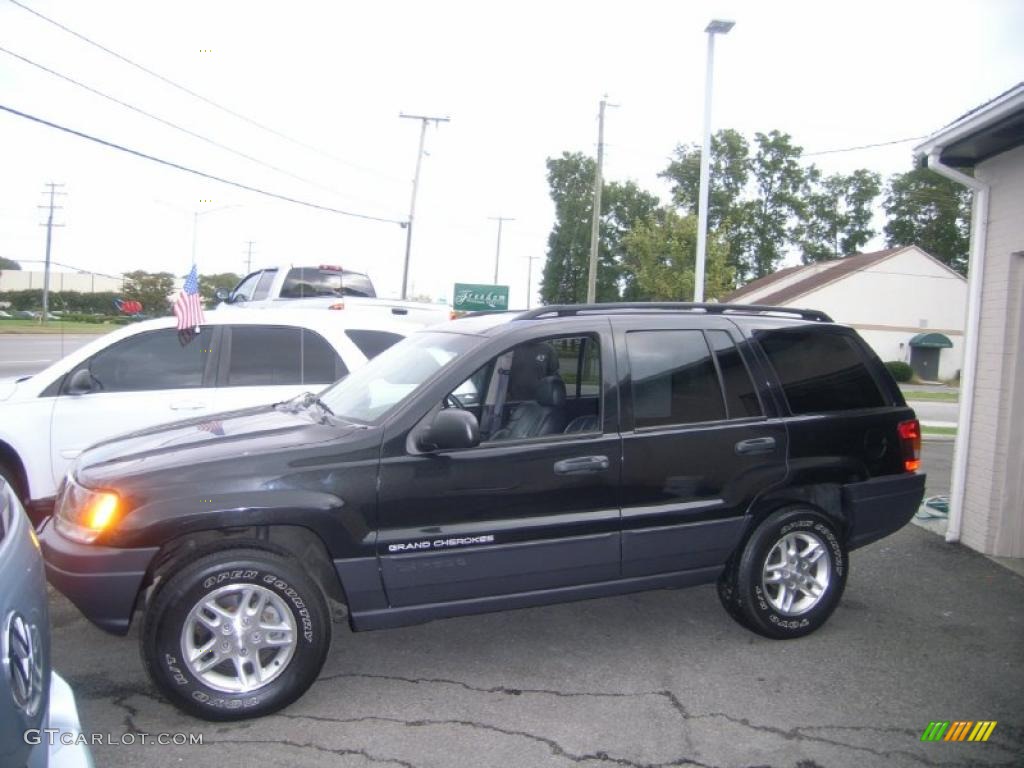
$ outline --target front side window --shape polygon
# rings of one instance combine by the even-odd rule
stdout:
[[[242,301],[252,300],[262,273],[256,272],[247,276],[237,285],[232,293],[232,302],[241,300]]]
[[[632,377],[632,399],[635,428],[695,423],[725,419],[726,411],[714,363],[703,333],[698,330],[659,330],[655,331],[635,331],[627,333],[626,342]]]
[[[78,367],[88,369],[92,376],[96,390],[102,392],[123,392],[197,388],[202,386],[204,369],[208,358],[214,329],[208,326],[186,344],[175,329],[167,329],[141,333],[116,343],[97,353]],[[67,376],[65,383],[70,382],[71,376]]]
[[[253,293],[251,297],[252,300],[261,300],[267,298],[269,292],[277,273],[277,269],[269,269],[262,272],[256,285]]]
[[[764,350],[781,382],[791,410],[794,414],[837,411],[884,406],[885,403],[877,384],[866,366],[865,357],[851,336],[817,328],[787,328],[775,330],[755,332],[755,337]]]
[[[589,335],[535,340],[520,344],[493,358],[455,389],[446,405],[465,408],[478,419],[482,441],[517,440],[600,431],[601,399],[600,347],[597,339]]]
[[[231,345],[225,386],[328,385],[346,374],[347,370],[334,348],[320,335],[307,329],[282,326],[236,325],[230,327]]]
[[[372,423],[382,419],[413,395],[417,389],[449,366],[480,341],[476,337],[454,333],[420,332],[411,335],[383,352],[365,365],[320,394],[320,398],[338,418],[362,423]]]

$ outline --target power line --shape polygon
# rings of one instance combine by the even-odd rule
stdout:
[[[377,175],[395,181],[399,181],[393,177],[376,170],[358,165],[292,137],[222,105],[136,62],[50,18],[17,0],[9,0],[13,4],[71,35],[133,67],[223,112],[296,145],[358,170]]]
[[[56,77],[121,106],[225,151],[274,171],[325,191],[344,196],[345,194],[333,188],[303,177],[228,146],[119,99],[5,48],[0,45],[0,51]]]
[[[860,150],[906,143],[919,140],[926,138],[926,136],[918,136],[895,140],[887,141],[858,146],[802,153],[802,157],[807,157],[855,151]]]
[[[0,109],[9,113],[58,130],[99,144],[117,150],[204,178],[272,198],[319,210],[366,220],[405,225],[404,221],[343,210],[287,196],[204,172],[99,138],[14,109],[0,103]]]

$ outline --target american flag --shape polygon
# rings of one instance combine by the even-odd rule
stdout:
[[[175,302],[173,308],[174,313],[177,318],[177,330],[182,331],[196,329],[205,322],[198,288],[199,284],[197,269],[193,263],[192,268],[185,280],[181,292]]]
[[[220,420],[214,420],[210,421],[206,421],[196,426],[201,431],[207,432],[217,436],[224,436],[225,434],[223,427],[223,422]]]

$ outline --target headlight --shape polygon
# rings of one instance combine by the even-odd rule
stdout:
[[[56,530],[67,538],[83,543],[91,543],[104,531],[110,528],[120,515],[120,500],[117,494],[109,491],[93,490],[85,488],[78,484],[69,476],[64,483],[57,504],[55,522]]]

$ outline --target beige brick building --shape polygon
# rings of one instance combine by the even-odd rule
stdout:
[[[947,538],[993,556],[1024,557],[1024,82],[941,129],[915,150],[930,169],[973,189],[970,266],[960,422],[953,465],[950,520]]]

